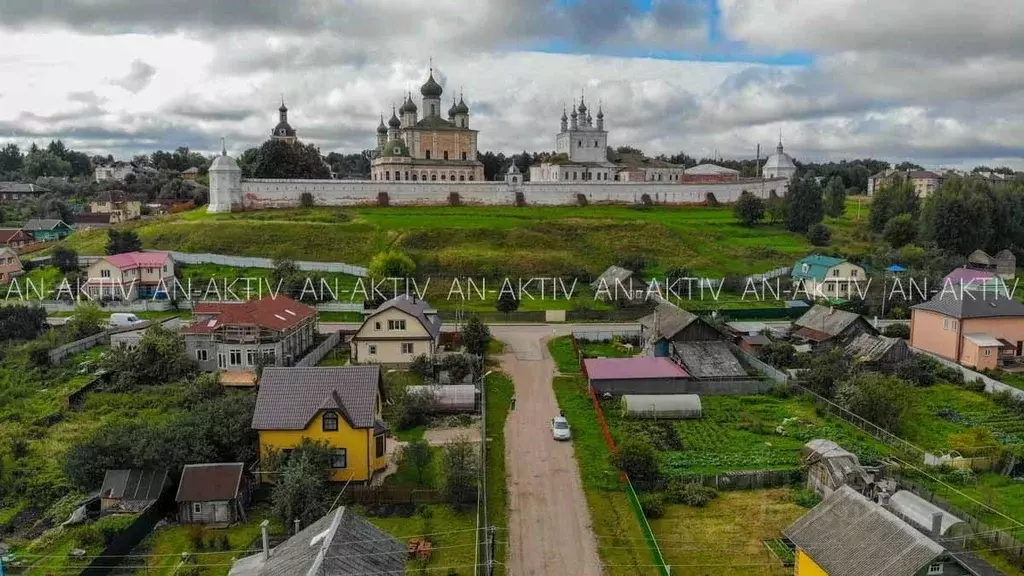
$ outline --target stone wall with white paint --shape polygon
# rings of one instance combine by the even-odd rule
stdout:
[[[377,181],[252,179],[241,181],[241,208],[250,209],[294,207],[299,205],[301,194],[312,194],[314,204],[325,206],[377,205],[382,193],[387,195],[387,203],[392,206],[415,205],[450,205],[453,192],[458,194],[461,205],[515,205],[518,191],[527,205],[578,205],[581,193],[589,203],[641,203],[646,193],[654,204],[696,204],[705,202],[709,193],[713,194],[718,202],[729,203],[737,200],[742,191],[747,190],[762,198],[768,198],[772,189],[781,196],[785,194],[788,179],[726,183],[687,184],[618,182],[531,182],[516,184],[501,182],[383,182]],[[211,187],[211,199],[219,192]]]

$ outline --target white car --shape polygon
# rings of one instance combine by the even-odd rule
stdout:
[[[552,419],[552,432],[554,440],[571,440],[571,432],[570,427],[565,417],[560,416]]]

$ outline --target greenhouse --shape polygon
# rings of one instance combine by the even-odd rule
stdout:
[[[621,396],[623,415],[628,418],[679,419],[695,419],[702,417],[702,409],[700,397],[694,394],[658,395],[634,395],[629,394]]]
[[[473,384],[467,385],[455,385],[407,386],[407,395],[420,394],[429,394],[432,399],[432,411],[441,413],[476,412],[477,403],[477,391]]]

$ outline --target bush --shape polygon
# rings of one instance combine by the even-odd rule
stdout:
[[[933,385],[935,381],[934,371],[934,367],[929,361],[931,359],[923,355],[917,355],[899,363],[895,369],[895,374],[898,378],[912,383],[917,386],[925,387]]]
[[[425,354],[420,354],[414,358],[409,368],[410,371],[424,379],[433,377],[433,361]]]
[[[190,525],[186,532],[186,538],[193,552],[199,552],[204,549],[205,539],[205,529],[200,525]]]
[[[910,335],[910,328],[908,324],[902,323],[895,323],[889,325],[883,329],[883,335],[887,337],[909,339]]]
[[[576,195],[576,199],[578,206],[582,207],[586,207],[589,203],[588,199],[585,194],[579,193]]]
[[[448,198],[448,202],[450,206],[461,206],[461,201],[460,196],[458,192],[450,192]]]
[[[665,509],[665,499],[661,494],[653,493],[647,493],[638,495],[639,502],[644,515],[649,519],[655,519],[660,518],[664,515]]]
[[[764,218],[766,208],[763,200],[744,189],[733,208],[734,215],[740,223],[746,226],[752,226],[756,224]]]
[[[644,193],[641,197],[641,204],[644,206],[652,206],[653,202],[652,198],[648,193]]]
[[[522,207],[526,206],[525,194],[518,190],[515,194],[515,206]]]
[[[308,208],[314,206],[314,199],[312,194],[308,192],[303,192],[300,196],[300,206],[304,208]]]
[[[52,346],[46,342],[38,341],[27,345],[29,360],[32,366],[43,368],[50,365],[50,359],[49,354],[52,350]]]
[[[955,469],[947,475],[947,479],[952,483],[957,485],[964,486],[973,485],[977,483],[977,477],[973,470],[969,469]]]
[[[390,205],[390,201],[389,196],[387,192],[379,192],[377,196],[377,205],[380,207],[387,207]]]
[[[693,507],[704,507],[717,497],[718,493],[715,489],[696,482],[689,481],[682,479],[674,479],[670,484],[668,490],[668,497],[670,502],[687,505]]]
[[[808,240],[812,245],[819,246],[825,246],[830,242],[831,236],[830,230],[823,224],[819,222],[810,226],[808,229],[806,236]]]
[[[706,205],[712,207],[716,207],[720,205],[720,204],[713,192],[706,193],[705,202]]]
[[[819,496],[812,490],[808,489],[800,489],[798,490],[792,490],[791,495],[793,502],[801,507],[810,509],[817,505],[821,500]]]
[[[1001,390],[992,394],[992,398],[995,403],[1005,408],[1012,410],[1021,411],[1024,405],[1010,390]]]
[[[647,440],[636,438],[630,438],[620,444],[617,451],[613,456],[614,463],[618,468],[626,473],[634,487],[642,491],[655,489],[661,483],[661,471],[654,447]]]
[[[985,391],[985,383],[980,379],[976,379],[964,382],[963,386],[966,390],[980,393]]]

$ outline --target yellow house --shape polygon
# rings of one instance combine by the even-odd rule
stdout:
[[[140,218],[142,205],[140,201],[129,197],[124,191],[116,190],[102,192],[97,199],[89,204],[89,212],[97,214],[111,214],[110,224],[114,225]]]
[[[381,416],[384,391],[380,367],[375,365],[335,367],[268,367],[262,372],[252,426],[258,432],[261,458],[277,452],[288,454],[306,439],[327,443],[331,450],[331,480],[337,482],[369,482],[375,473],[386,468],[386,426]],[[261,470],[265,483],[273,480],[269,470]]]
[[[400,296],[384,303],[368,316],[352,339],[352,348],[353,360],[357,362],[392,365],[406,365],[412,362],[414,358],[422,354],[433,355],[437,347],[441,330],[441,319],[426,301],[414,297]]]

